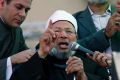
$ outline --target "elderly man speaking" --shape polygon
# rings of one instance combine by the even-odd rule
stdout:
[[[11,80],[57,80],[87,80],[86,74],[85,74],[82,60],[80,58],[73,56],[75,52],[76,51],[71,51],[69,48],[70,43],[75,42],[76,42],[77,38],[76,31],[77,33],[77,24],[76,20],[72,15],[65,11],[61,10],[58,10],[53,13],[53,14],[48,20],[47,24],[46,25],[45,31],[41,37],[39,41],[40,42],[40,46],[38,50],[34,56],[27,62],[22,65],[20,69],[19,67],[14,73],[11,78]]]

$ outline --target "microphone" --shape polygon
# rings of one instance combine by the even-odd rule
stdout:
[[[72,44],[71,42],[69,46],[70,50],[77,51],[82,52],[80,51],[84,52],[83,56],[84,55],[90,54],[88,55],[93,56],[94,52],[82,46],[75,42],[72,42]],[[108,67],[106,67],[107,70],[110,75],[111,75],[110,70],[110,68]],[[105,61],[108,65],[109,62],[107,58]]]
[[[70,50],[75,51],[77,51],[82,52],[80,51],[84,52],[84,55],[90,54],[88,55],[93,56],[94,52],[82,46],[75,42],[72,42],[72,44],[71,42],[69,46]]]

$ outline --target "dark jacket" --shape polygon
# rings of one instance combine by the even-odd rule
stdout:
[[[27,62],[22,64],[22,66],[15,71],[12,75],[12,76],[10,80],[73,80],[73,78],[74,74],[67,75],[65,71],[66,63],[66,59],[64,60],[60,60],[56,58],[51,56],[47,56],[45,59],[39,58],[37,53]]]
[[[107,49],[110,45],[108,39],[105,35],[104,33],[104,29],[100,30],[97,32],[95,25],[93,22],[90,12],[88,8],[87,8],[83,11],[81,11],[74,14],[73,15],[76,19],[77,20],[78,28],[78,42],[85,47],[93,51],[100,51],[102,52]],[[116,32],[115,34],[111,39],[111,46],[113,51],[120,51],[120,32]],[[111,14],[113,14],[115,11],[115,9],[112,5],[111,10],[112,10]]]
[[[27,49],[27,48],[24,41],[22,31],[20,27],[12,28],[6,24],[0,19],[0,80],[6,80],[6,72],[7,58],[12,55],[24,50]]]
[[[93,51],[98,51],[102,52],[106,50],[110,45],[109,40],[109,38],[105,36],[104,29],[100,30],[97,32],[95,25],[93,22],[90,12],[88,8],[87,8],[83,11],[81,11],[74,14],[73,15],[76,19],[77,20],[78,28],[78,43],[87,48]],[[92,76],[88,76],[88,80],[98,80],[100,78],[108,75],[105,68],[101,67],[96,63],[87,58],[82,56],[79,53],[75,55],[78,56],[82,58],[84,65],[85,69],[85,73],[86,72]],[[112,50],[120,51],[120,38],[117,36],[120,36],[118,31],[112,38],[111,41],[112,46]],[[113,8],[112,6],[112,10],[113,12]]]

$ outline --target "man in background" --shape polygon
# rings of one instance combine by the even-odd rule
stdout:
[[[0,14],[0,80],[9,80],[10,77],[12,73],[15,69],[16,68],[19,66],[17,65],[25,62],[29,60],[29,59],[33,54],[28,48],[25,43],[23,36],[22,31],[20,27],[20,26],[25,19],[27,15],[29,10],[30,10],[30,5],[31,7],[32,0],[0,0],[0,11],[1,9]]]
[[[74,14],[74,16],[77,20],[78,26],[78,43],[89,49],[93,51],[97,51],[104,52],[110,54],[113,52],[111,51],[120,51],[119,47],[120,45],[120,29],[120,25],[115,25],[117,24],[115,23],[120,21],[119,16],[120,18],[119,9],[115,12],[115,7],[114,8],[112,4],[111,6],[110,0],[88,0],[88,4],[87,8],[83,11],[78,12]],[[84,64],[85,67],[86,65],[89,66],[85,68],[85,71],[89,73],[95,74],[92,78],[91,80],[96,80],[94,76],[101,77],[105,75],[99,74],[106,71],[102,69],[103,68],[97,65],[99,64],[96,64],[87,59],[82,57],[84,59],[87,61]],[[119,1],[118,4],[117,8],[119,8]],[[79,56],[81,57],[82,56],[78,55]],[[115,13],[113,14],[114,11]]]

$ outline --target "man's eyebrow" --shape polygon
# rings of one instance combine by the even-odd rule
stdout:
[[[67,29],[74,30],[72,28],[64,28]]]
[[[29,7],[27,7],[19,3],[15,4],[18,5],[19,5],[19,6],[27,9],[28,10],[32,9]]]

